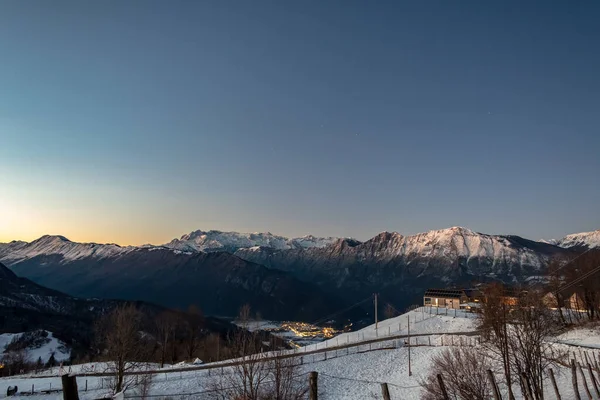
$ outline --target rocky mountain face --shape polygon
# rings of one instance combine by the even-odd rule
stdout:
[[[241,258],[273,268],[291,272],[300,279],[312,281],[349,300],[356,299],[374,292],[378,292],[395,304],[402,307],[418,301],[427,287],[448,287],[498,279],[508,282],[522,282],[528,277],[545,273],[544,269],[551,256],[570,253],[569,251],[553,245],[532,241],[515,236],[499,236],[480,234],[464,228],[456,227],[410,236],[385,232],[363,243],[342,238],[330,245],[320,248],[281,250],[266,248],[239,249],[234,254]]]
[[[5,262],[17,275],[29,278],[39,284],[79,297],[112,298],[147,301],[164,306],[184,309],[193,304],[201,308],[207,315],[234,316],[243,304],[249,303],[254,310],[269,318],[302,319],[318,318],[342,305],[339,301],[311,283],[301,281],[284,272],[270,269],[244,260],[225,252],[204,253],[200,252],[184,252],[163,247],[121,247],[114,245],[103,245],[74,243],[63,237],[47,236],[30,243],[12,242],[0,247],[0,261]]]

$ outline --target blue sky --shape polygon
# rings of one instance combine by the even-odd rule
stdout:
[[[164,242],[195,229],[266,231],[292,236],[306,234],[352,236],[364,240],[385,229],[406,234],[457,225],[488,233],[512,233],[534,238],[547,238],[600,228],[599,137],[600,79],[600,2],[364,1],[101,1],[6,1],[0,7],[0,240],[33,239],[45,233],[62,234],[74,240],[135,244]]]

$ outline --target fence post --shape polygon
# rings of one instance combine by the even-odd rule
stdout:
[[[588,367],[588,371],[597,396],[600,398],[600,390],[597,383],[593,373],[593,371],[590,363],[588,361],[587,365]]]
[[[554,373],[552,368],[550,368],[549,371],[550,377],[554,390],[556,397],[557,400],[562,400],[557,384],[555,378]]]
[[[387,383],[381,383],[382,394],[384,399],[385,400],[390,400],[390,395]]]
[[[309,390],[310,400],[318,400],[318,372],[315,371],[311,371],[309,375]]]
[[[488,377],[490,381],[491,384],[494,397],[495,400],[502,400],[502,398],[494,376],[491,370],[489,368],[487,371]]]
[[[75,376],[70,376],[67,374],[63,374],[61,378],[63,389],[63,400],[79,400],[76,378]]]
[[[577,375],[575,361],[573,358],[571,361],[572,382],[575,398],[577,400],[581,400],[581,398],[579,392],[577,380]]]
[[[441,374],[437,374],[437,378],[440,389],[442,391],[443,397],[444,400],[450,400],[444,383],[443,378]]]
[[[582,376],[584,387],[585,390],[590,400],[593,400],[593,398],[590,390],[585,376],[580,362],[578,365],[579,371]]]
[[[589,363],[588,354],[587,355],[587,350],[583,352],[586,363]]]

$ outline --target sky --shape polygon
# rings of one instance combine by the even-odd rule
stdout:
[[[569,233],[600,229],[600,122],[600,2],[594,1],[260,1],[59,1],[0,1],[0,241],[32,240],[44,234],[61,234],[72,240],[126,244],[163,243],[194,230],[268,231],[284,235],[349,236],[364,240],[384,230],[410,234],[457,225],[492,234],[516,234],[535,239],[561,237]]]

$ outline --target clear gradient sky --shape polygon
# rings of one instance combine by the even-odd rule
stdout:
[[[62,234],[73,240],[127,244],[162,243],[195,229],[265,231],[292,236],[306,234],[352,236],[364,240],[385,229],[406,234],[458,225],[488,233],[512,233],[537,239],[600,228],[600,1],[212,1],[4,1],[0,2],[0,241],[35,239],[44,234]]]

